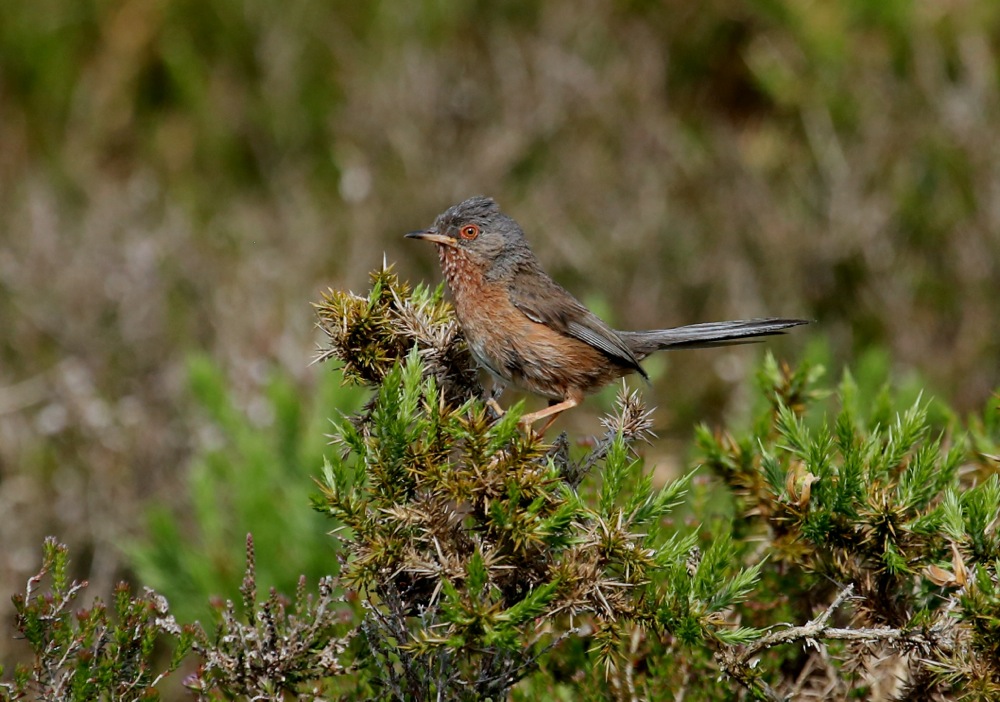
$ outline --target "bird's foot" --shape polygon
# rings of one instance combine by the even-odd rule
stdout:
[[[491,396],[486,402],[486,406],[492,411],[496,419],[498,420],[503,417],[505,413],[504,409],[500,407],[496,400]]]

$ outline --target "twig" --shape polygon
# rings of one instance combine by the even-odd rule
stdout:
[[[886,627],[872,628],[837,628],[828,625],[831,615],[853,595],[853,585],[848,585],[822,613],[807,624],[772,632],[745,646],[728,647],[716,653],[716,659],[720,669],[749,690],[757,692],[773,702],[783,702],[786,698],[762,681],[753,672],[753,659],[771,647],[802,641],[819,649],[819,640],[840,640],[864,642],[882,642],[892,644],[905,643],[927,648],[931,642],[923,630],[904,630]]]
[[[831,605],[817,617],[805,625],[769,633],[760,639],[745,646],[740,653],[739,659],[743,662],[748,661],[762,650],[776,646],[804,639],[809,643],[818,638],[838,639],[871,640],[879,636],[865,635],[852,636],[864,632],[871,633],[888,631],[900,634],[899,630],[889,629],[835,629],[827,628],[827,624],[834,611],[853,595],[853,585],[849,585],[840,592]]]

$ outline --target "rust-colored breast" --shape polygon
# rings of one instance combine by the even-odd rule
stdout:
[[[584,342],[530,319],[511,303],[506,282],[486,280],[480,267],[461,251],[440,245],[439,252],[443,272],[453,296],[456,313],[473,356],[501,382],[510,383],[551,399],[578,398],[631,371],[610,359],[607,355]]]

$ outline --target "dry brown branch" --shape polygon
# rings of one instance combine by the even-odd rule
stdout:
[[[828,626],[834,612],[854,596],[854,585],[847,585],[820,615],[803,625],[772,632],[747,645],[728,647],[717,652],[715,657],[720,669],[749,690],[756,690],[775,702],[784,702],[787,698],[779,693],[766,683],[758,679],[754,671],[758,656],[772,648],[801,641],[820,651],[822,641],[839,640],[870,644],[879,643],[886,644],[898,651],[909,651],[915,649],[927,650],[934,646],[947,650],[950,646],[925,629],[905,629],[886,627],[843,628]]]

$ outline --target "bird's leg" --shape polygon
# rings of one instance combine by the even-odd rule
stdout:
[[[492,387],[486,398],[486,406],[495,413],[497,419],[503,418],[505,410],[501,408],[497,401],[504,391],[506,386],[495,382]]]
[[[580,404],[581,398],[571,396],[560,402],[551,405],[545,409],[524,415],[520,418],[520,423],[525,429],[529,429],[534,423],[541,419],[549,418],[538,432],[539,436],[543,435],[555,420],[559,414]]]

